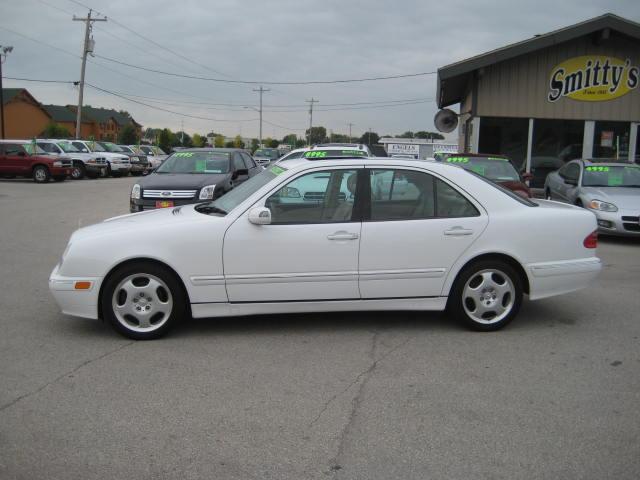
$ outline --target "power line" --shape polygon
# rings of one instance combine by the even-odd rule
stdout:
[[[13,80],[32,82],[47,83],[70,84],[77,84],[78,82],[79,81],[57,80],[35,79],[24,78],[16,77],[11,77],[3,76],[3,78]]]
[[[274,85],[304,85],[327,84],[336,84],[362,82],[386,80],[415,77],[436,74],[436,71],[415,73],[398,75],[372,77],[353,79],[327,80],[297,81],[282,82],[274,81],[241,80],[225,79],[182,74],[173,72],[169,72],[135,65],[125,62],[100,55],[94,55],[104,60],[132,68],[159,74],[176,77],[197,80],[236,84],[248,84],[255,85],[259,84]]]

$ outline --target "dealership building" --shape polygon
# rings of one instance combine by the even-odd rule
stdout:
[[[637,131],[640,120],[640,25],[610,13],[590,20],[513,44],[438,69],[437,102],[440,109],[459,103],[459,149],[469,152],[507,154],[517,166],[534,174],[533,186],[541,186],[547,173],[558,168],[566,161],[576,158],[615,158],[622,161],[640,162],[640,136]]]

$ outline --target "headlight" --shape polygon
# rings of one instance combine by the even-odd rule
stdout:
[[[132,188],[131,195],[131,199],[140,199],[141,195],[141,188],[139,184],[135,184]]]
[[[590,202],[589,203],[589,208],[602,211],[610,212],[614,212],[618,211],[618,208],[613,204],[599,200],[595,199]]]
[[[61,167],[63,166],[63,162],[61,161],[54,161],[53,164],[54,167]]]
[[[212,199],[213,199],[214,192],[215,188],[215,184],[213,185],[208,185],[202,188],[199,195],[199,199],[203,200]]]

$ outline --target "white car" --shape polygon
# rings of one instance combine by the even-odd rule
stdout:
[[[79,150],[82,152],[99,152],[100,156],[106,158],[108,164],[106,174],[113,176],[127,176],[131,169],[131,164],[129,156],[124,154],[109,152],[96,141],[72,140],[72,144]]]
[[[538,199],[535,204],[470,172],[445,164],[371,157],[324,160],[301,159],[273,165],[213,202],[124,215],[75,231],[49,280],[50,289],[65,314],[95,319],[103,318],[122,334],[135,339],[157,338],[185,317],[224,317],[237,315],[368,310],[445,310],[475,330],[495,330],[507,324],[518,313],[524,293],[536,300],[586,287],[602,268],[596,253],[596,217],[584,209]],[[315,182],[318,194],[314,201],[300,194],[300,185],[307,187]],[[403,187],[396,195],[396,182]],[[351,195],[344,195],[345,184]]]
[[[107,161],[105,157],[95,153],[82,152],[72,144],[70,140],[37,139],[37,145],[49,154],[59,156],[66,156],[71,158],[73,162],[73,166],[71,178],[76,179],[81,179],[87,176],[91,178],[96,178],[104,175],[107,167]]]

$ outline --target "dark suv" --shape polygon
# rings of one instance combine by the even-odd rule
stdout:
[[[16,176],[31,177],[37,183],[46,183],[52,178],[57,181],[63,181],[72,171],[72,161],[70,157],[51,156],[38,147],[35,143],[24,140],[0,140],[0,177],[7,178],[15,178]]]
[[[258,166],[250,155],[241,149],[201,148],[179,150],[173,153],[157,168],[150,174],[141,179],[133,186],[130,197],[130,212],[137,212],[150,209],[169,207],[206,201],[218,198],[231,189],[262,171],[262,167]]]

